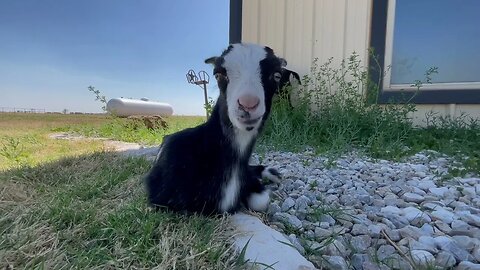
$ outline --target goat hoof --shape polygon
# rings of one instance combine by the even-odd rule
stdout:
[[[265,190],[260,193],[252,193],[248,199],[248,208],[251,210],[260,212],[264,212],[267,210],[270,200],[270,192],[269,190]]]
[[[262,175],[262,178],[278,184],[281,183],[282,179],[281,175],[278,171],[277,169],[270,167],[266,167],[262,172],[261,177]]]

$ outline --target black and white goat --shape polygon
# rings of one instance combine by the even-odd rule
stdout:
[[[291,108],[293,108],[292,100],[291,96],[295,94],[297,94],[290,91],[295,91],[301,84],[301,80],[299,75],[297,72],[290,70],[284,67],[287,65],[287,64],[286,60],[282,59],[282,61],[281,78],[278,86],[276,92],[276,94],[282,96],[282,97],[286,97]]]
[[[252,166],[248,164],[256,140],[269,114],[273,97],[281,78],[281,59],[275,56],[272,48],[251,44],[232,44],[219,57],[211,57],[204,62],[214,64],[214,74],[220,90],[220,94],[212,113],[207,122],[194,128],[187,129],[168,136],[164,140],[155,163],[146,178],[146,183],[149,202],[155,206],[163,206],[175,211],[195,212],[205,214],[232,213],[244,206],[249,209],[257,211],[266,211],[270,198],[270,193],[261,182],[263,177],[277,182],[281,180],[277,170],[260,165]]]

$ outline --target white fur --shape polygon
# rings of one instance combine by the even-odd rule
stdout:
[[[262,178],[268,179],[269,180],[275,183],[281,183],[281,179],[275,175],[271,174],[269,170],[269,167],[266,167],[262,172],[261,174]]]
[[[250,143],[252,141],[253,137],[257,135],[258,132],[257,129],[252,129],[254,130],[249,131],[242,129],[236,129],[235,132],[235,137],[234,142],[237,149],[242,156],[245,152],[247,148],[247,147]]]
[[[240,186],[239,176],[238,172],[238,168],[234,167],[230,178],[226,185],[223,188],[223,195],[221,199],[219,204],[220,208],[221,211],[225,212],[231,209],[237,202],[239,196]]]
[[[264,190],[263,192],[259,193],[252,193],[248,199],[248,207],[253,210],[256,211],[266,211],[268,207],[268,205],[270,201],[270,194],[269,190]]]
[[[300,84],[296,77],[292,74],[290,74],[289,79],[289,81],[292,86],[292,88],[297,88]]]
[[[224,57],[224,61],[223,66],[226,70],[229,81],[227,88],[227,95],[228,115],[235,128],[244,129],[247,127],[237,119],[241,115],[237,101],[242,96],[247,95],[251,95],[259,98],[260,101],[258,106],[254,111],[250,112],[251,119],[262,117],[266,110],[265,101],[265,96],[261,78],[261,70],[259,64],[261,60],[265,59],[266,55],[265,47],[253,44],[244,43],[242,44],[234,44],[232,49]],[[258,128],[259,124],[257,123],[254,128],[255,130]]]

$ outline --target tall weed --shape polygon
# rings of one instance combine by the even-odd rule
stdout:
[[[317,58],[313,62],[310,75],[304,76],[300,90],[293,103],[295,108],[291,109],[285,96],[280,96],[275,100],[270,119],[267,124],[263,138],[264,143],[292,150],[299,149],[309,146],[322,151],[331,151],[336,152],[358,147],[362,147],[373,152],[383,149],[390,151],[402,151],[402,142],[411,131],[412,127],[409,116],[416,108],[411,104],[401,104],[393,106],[384,106],[370,101],[377,96],[368,79],[368,75],[357,54],[353,54],[348,59],[341,62],[338,68],[333,67],[333,58],[320,66]]]

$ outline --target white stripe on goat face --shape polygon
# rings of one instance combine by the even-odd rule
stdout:
[[[265,95],[262,80],[260,61],[266,58],[266,52],[264,47],[252,44],[234,44],[232,49],[224,56],[224,61],[222,66],[225,68],[229,80],[226,93],[229,119],[236,128],[249,131],[253,129],[257,129],[266,110],[265,101]],[[258,100],[258,105],[254,109],[248,110],[247,114],[238,101],[246,98]],[[256,119],[259,121],[254,122]]]

